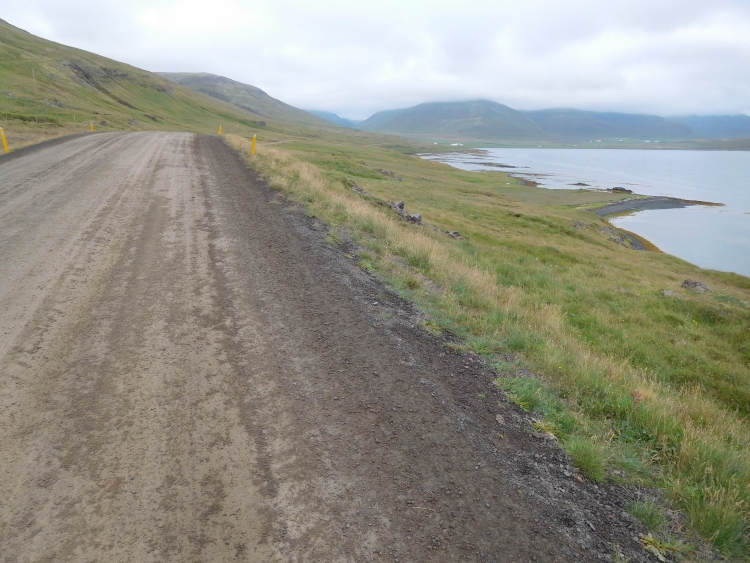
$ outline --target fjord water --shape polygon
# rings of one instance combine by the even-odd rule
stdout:
[[[725,204],[721,207],[694,206],[678,209],[651,210],[613,219],[613,224],[641,235],[664,251],[700,266],[750,276],[750,151],[703,151],[659,150],[504,148],[500,149],[484,149],[473,154],[459,153],[425,156],[465,170],[478,171],[500,170],[518,177],[536,181],[541,187],[573,189],[582,183],[592,188],[625,187],[637,194],[672,197]]]

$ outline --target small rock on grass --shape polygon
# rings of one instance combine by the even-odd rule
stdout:
[[[698,291],[707,292],[711,291],[707,285],[700,281],[697,280],[685,279],[681,285],[682,287]]]

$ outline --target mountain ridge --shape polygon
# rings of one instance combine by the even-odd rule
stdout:
[[[203,72],[158,72],[157,74],[190,89],[231,104],[266,118],[293,123],[317,126],[328,126],[331,124],[326,120],[272,97],[260,88],[219,75]]]
[[[700,137],[710,139],[733,139],[750,137],[750,116],[742,114],[736,114],[734,115],[701,115],[676,116],[671,119],[687,124]]]
[[[438,139],[451,139],[501,141],[586,141],[599,137],[641,139],[676,140],[695,139],[696,135],[688,125],[678,120],[654,115],[611,112],[598,112],[563,108],[529,111],[520,111],[486,99],[460,102],[430,102],[407,108],[377,112],[356,127],[362,130],[404,135],[412,137],[428,137]]]
[[[359,129],[384,133],[403,134],[414,136],[431,136],[435,138],[451,138],[457,136],[479,140],[498,138],[514,140],[529,139],[543,139],[545,135],[541,127],[522,113],[507,106],[487,100],[476,100],[465,102],[430,102],[400,110],[389,110],[377,113],[358,125]]]
[[[622,137],[626,138],[687,139],[696,137],[689,125],[670,119],[655,115],[614,112],[598,112],[568,108],[554,108],[545,110],[526,111],[522,112],[540,125],[549,135],[563,139],[578,140],[589,140],[593,137]]]

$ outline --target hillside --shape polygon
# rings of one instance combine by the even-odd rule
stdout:
[[[669,140],[694,138],[695,134],[687,124],[655,115],[584,111],[573,109],[549,109],[545,110],[523,112],[552,137],[574,140],[589,140],[593,137],[604,138],[622,137],[629,138]]]
[[[360,122],[341,117],[335,113],[315,110],[307,110],[308,112],[321,118],[331,122],[341,127],[352,128],[356,127]]]
[[[88,130],[88,121],[94,121],[97,130],[158,129],[216,132],[220,125],[230,123],[239,130],[260,130],[257,121],[265,119],[262,115],[249,112],[222,101],[208,97],[153,73],[88,52],[40,38],[0,20],[0,112],[12,146],[21,146],[44,137]]]
[[[702,116],[695,115],[674,117],[673,119],[683,123],[690,127],[699,137],[709,139],[723,139],[750,138],[750,116],[740,114],[738,115]]]
[[[506,139],[511,140],[542,139],[547,136],[540,126],[524,114],[506,106],[492,101],[480,100],[464,102],[441,102],[420,104],[411,108],[377,113],[357,126],[363,130],[444,139],[458,138],[480,140]]]
[[[267,118],[287,122],[318,126],[330,126],[329,122],[310,113],[292,106],[272,97],[262,90],[254,86],[235,81],[225,77],[207,73],[180,73],[160,72],[158,74],[188,88],[234,105],[240,108]]]

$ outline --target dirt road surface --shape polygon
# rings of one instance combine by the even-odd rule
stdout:
[[[625,490],[594,485],[576,473],[552,440],[532,433],[527,417],[490,384],[494,375],[475,355],[461,355],[419,327],[420,313],[358,268],[347,248],[333,248],[324,242],[325,228],[260,182],[219,137],[161,133],[83,136],[0,162],[0,562],[449,561],[611,561],[618,544],[631,560],[647,560],[636,537],[641,530],[623,511],[630,499]]]

